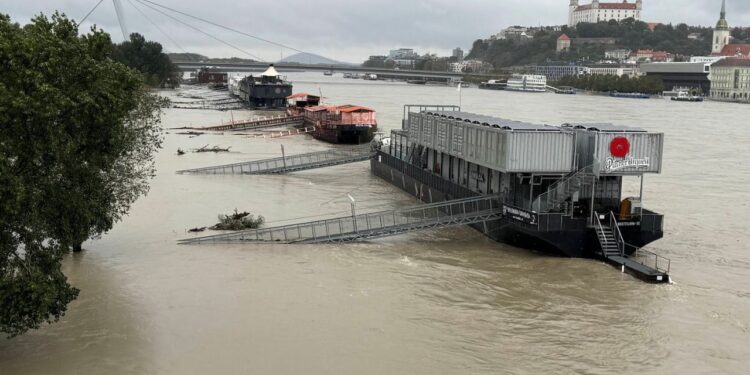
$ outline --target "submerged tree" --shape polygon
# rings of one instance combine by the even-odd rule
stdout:
[[[62,256],[71,249],[79,250],[84,241],[104,233],[126,214],[134,201],[148,191],[148,181],[154,174],[154,154],[161,144],[161,132],[159,127],[160,99],[148,91],[140,74],[112,59],[113,45],[107,33],[94,29],[87,35],[79,36],[78,24],[56,13],[51,19],[41,15],[22,27],[11,22],[8,16],[0,15],[0,66],[4,67],[0,79],[0,331],[12,336],[57,320],[65,313],[68,304],[77,297],[78,291],[70,285],[61,270]]]

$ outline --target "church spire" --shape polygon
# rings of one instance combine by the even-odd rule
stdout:
[[[726,19],[726,0],[722,0],[722,6],[720,15],[721,15],[720,19],[717,24],[716,29],[717,30],[729,30],[729,25]]]

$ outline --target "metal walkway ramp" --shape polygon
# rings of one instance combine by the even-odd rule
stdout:
[[[202,127],[192,127],[172,128],[175,129],[182,129],[206,131],[231,131],[252,130],[275,127],[286,126],[301,126],[304,122],[303,116],[299,115],[296,116],[280,115],[279,116],[267,117],[259,117],[247,120],[231,121],[225,124]]]
[[[410,208],[372,213],[262,229],[252,230],[181,240],[180,244],[226,243],[239,242],[272,243],[325,243],[348,242],[372,238],[389,236],[421,230],[479,223],[493,220],[502,219],[502,206],[497,196],[482,196],[471,198],[417,206]]]
[[[264,174],[275,174],[321,168],[350,163],[368,160],[374,156],[375,152],[369,144],[365,146],[339,148],[323,151],[247,162],[178,171],[177,174],[251,174],[255,175]]]

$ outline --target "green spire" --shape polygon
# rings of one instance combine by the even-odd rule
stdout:
[[[729,30],[729,26],[727,21],[726,20],[726,0],[722,0],[722,7],[720,15],[721,15],[720,19],[717,24],[716,29],[719,30]]]

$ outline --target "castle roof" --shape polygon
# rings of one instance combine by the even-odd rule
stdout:
[[[624,2],[604,3],[599,3],[598,9],[619,10],[637,10],[637,3],[630,3],[623,1]],[[575,11],[580,11],[592,9],[592,4],[582,5],[577,7]]]

